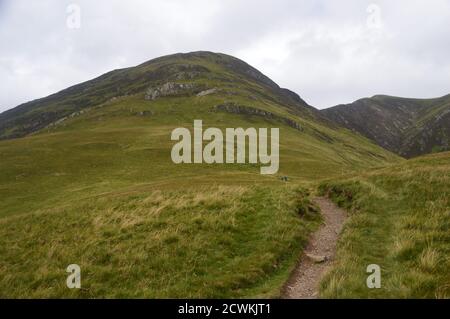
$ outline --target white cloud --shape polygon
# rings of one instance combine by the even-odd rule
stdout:
[[[372,28],[366,23],[369,16],[367,9],[372,2],[359,0],[333,1],[256,0],[240,1],[197,0],[193,1],[171,0],[91,1],[87,0],[71,1],[45,0],[38,1],[10,0],[0,2],[0,77],[2,81],[0,88],[0,111],[10,108],[34,98],[41,97],[116,68],[135,65],[155,57],[171,53],[204,50],[228,53],[243,59],[271,77],[281,85],[297,92],[312,105],[322,107],[349,102],[361,97],[380,93],[416,97],[432,97],[449,93],[450,63],[448,56],[450,52],[450,0],[412,1],[375,1],[380,10],[381,28]],[[81,29],[66,28],[66,7],[73,2],[79,4],[81,9]]]

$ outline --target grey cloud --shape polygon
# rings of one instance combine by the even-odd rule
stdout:
[[[432,97],[449,93],[450,63],[448,57],[450,49],[450,0],[414,1],[376,1],[381,11],[382,29],[370,29],[366,23],[368,2],[358,0],[338,1],[251,0],[247,1],[194,0],[189,2],[178,0],[91,1],[87,0],[71,1],[45,0],[38,1],[0,1],[0,75],[2,82],[0,89],[0,112],[26,101],[43,96],[117,68],[131,66],[164,54],[201,50],[218,51],[234,55],[245,60],[265,73],[281,85],[297,92],[311,104],[317,107],[326,107],[379,93],[417,97]],[[81,9],[81,28],[73,30],[66,28],[66,8],[69,3],[78,3]]]

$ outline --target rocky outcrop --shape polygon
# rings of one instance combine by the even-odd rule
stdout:
[[[298,123],[293,120],[281,116],[267,111],[247,106],[240,105],[230,102],[232,103],[227,103],[215,106],[215,110],[224,111],[230,113],[245,115],[251,115],[260,116],[265,118],[279,121],[286,125],[298,130],[303,131],[303,127]]]
[[[169,81],[177,81],[190,80],[195,79],[201,77],[209,77],[211,72],[208,68],[200,65],[185,63],[168,63],[167,65],[163,65],[151,71],[146,75],[147,81],[157,81],[162,79],[166,79]]]
[[[187,95],[192,95],[202,91],[202,88],[194,84],[190,83],[182,83],[168,82],[160,86],[152,87],[148,88],[145,94],[145,100],[154,100],[160,97],[170,96]]]
[[[64,122],[69,119],[77,117],[82,115],[90,111],[90,109],[84,109],[86,110],[81,110],[70,114],[70,115],[63,117],[54,122],[51,123],[44,128],[49,128],[61,125]]]

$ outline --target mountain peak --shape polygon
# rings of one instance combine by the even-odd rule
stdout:
[[[301,99],[299,95],[286,89],[282,89],[273,81],[258,70],[242,60],[226,54],[203,51],[196,51],[187,53],[178,53],[153,59],[133,67],[115,70],[102,75],[92,80],[78,84],[44,98],[22,104],[15,108],[0,114],[0,139],[23,137],[75,112],[104,103],[113,98],[138,94],[142,94],[143,99],[148,89],[157,89],[165,84],[174,87],[182,84],[194,89],[189,91],[185,90],[177,90],[178,93],[197,93],[197,89],[205,90],[220,87],[231,94],[242,91],[242,87],[246,88],[246,94],[255,95],[264,95],[289,108],[294,112],[310,116],[320,117],[320,113]]]

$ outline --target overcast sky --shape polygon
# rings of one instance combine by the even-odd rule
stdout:
[[[407,0],[366,1],[362,0],[337,1],[259,0],[127,0],[83,0],[75,1],[53,0],[0,0],[0,112],[24,102],[51,94],[67,87],[90,79],[113,69],[136,65],[153,58],[172,53],[205,50],[230,54],[246,61],[270,77],[281,86],[295,91],[314,107],[323,108],[377,94],[384,94],[413,97],[436,97],[450,93],[450,0],[411,1]]]

